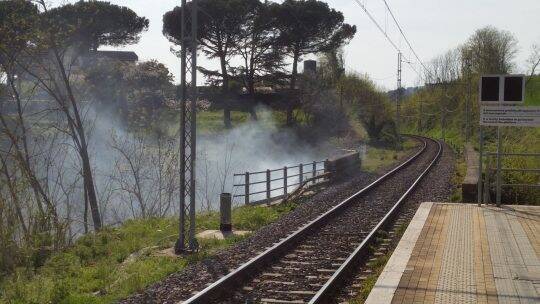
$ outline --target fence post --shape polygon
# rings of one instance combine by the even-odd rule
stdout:
[[[300,186],[303,182],[303,164],[299,164],[299,180]]]
[[[266,174],[266,193],[267,199],[269,202],[271,195],[271,190],[270,192],[271,186],[271,173],[269,169],[267,169]]]
[[[287,182],[288,176],[287,172],[287,168],[286,165],[283,169],[283,182],[284,192],[284,196],[286,199],[288,192],[288,180]]]
[[[329,172],[329,160],[328,158],[324,160],[324,171],[325,173]]]
[[[220,198],[220,231],[225,232],[231,232],[232,230],[232,225],[231,216],[232,212],[231,207],[232,209],[231,202],[231,194],[229,193],[221,193]]]
[[[317,180],[316,182],[315,178],[317,171],[317,165],[316,161],[313,161],[312,168],[312,174],[313,180],[313,184],[316,184]]]
[[[245,203],[247,206],[250,202],[250,174],[251,173],[247,172],[245,174]]]

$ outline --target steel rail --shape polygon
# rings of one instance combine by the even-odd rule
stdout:
[[[227,286],[236,285],[262,266],[270,262],[278,255],[293,246],[314,229],[322,225],[332,218],[339,212],[350,205],[355,199],[369,191],[402,169],[409,165],[427,150],[427,141],[432,139],[419,136],[410,136],[423,142],[422,148],[416,153],[408,159],[362,189],[352,195],[340,203],[316,218],[302,226],[294,232],[285,237],[258,255],[197,293],[182,303],[188,304],[199,303],[209,303],[221,295],[231,293]],[[383,219],[383,221],[388,218],[388,214],[392,213],[396,208],[397,203],[392,209]],[[428,167],[429,169],[440,155],[440,150],[439,151],[436,158]],[[321,299],[328,294],[324,292],[319,296]],[[373,239],[374,232],[369,234]],[[413,190],[409,188],[406,194]],[[381,226],[379,222],[376,228]],[[438,142],[440,149],[442,145]],[[416,185],[418,180],[413,184]],[[362,244],[366,243],[365,239]]]

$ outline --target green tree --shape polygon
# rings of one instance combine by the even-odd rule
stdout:
[[[215,76],[220,78],[222,89],[222,93],[226,96],[229,92],[230,84],[229,63],[231,58],[237,54],[235,47],[242,38],[241,26],[245,24],[254,8],[259,4],[259,0],[201,0],[197,2],[199,7],[198,22],[198,42],[206,56],[211,59],[219,58],[220,66],[220,71],[202,71],[209,77]],[[176,7],[163,15],[163,34],[174,44],[181,46],[181,26],[180,22],[181,18],[182,8]],[[230,111],[226,105],[225,110],[224,121],[226,126],[230,128]],[[191,11],[192,2],[188,2],[186,10]],[[186,31],[191,31],[191,28],[187,28]]]
[[[103,59],[98,61],[90,68],[85,71],[85,80],[94,98],[104,106],[108,106],[120,111],[124,118],[130,117],[133,118],[141,117],[150,119],[147,114],[152,114],[164,105],[167,99],[171,98],[174,92],[173,77],[165,65],[154,60],[143,62],[136,64],[126,63],[108,59]],[[148,124],[149,120],[145,123],[138,120],[137,125]],[[131,118],[128,122],[135,122]]]
[[[8,61],[4,56],[15,54],[24,49],[31,38],[37,23],[38,10],[37,6],[28,1],[22,0],[14,0],[10,1],[0,1],[0,47],[3,53],[8,53],[1,57],[0,60]]]
[[[45,13],[46,17],[51,19],[58,27],[63,28],[65,32],[70,31],[68,42],[73,43],[78,43],[83,50],[97,50],[100,45],[119,46],[136,43],[140,38],[140,33],[148,29],[149,21],[144,17],[140,17],[129,8],[112,4],[104,1],[78,1],[78,2],[57,7],[49,10]]]
[[[326,2],[315,0],[285,0],[277,9],[277,25],[280,30],[280,43],[292,59],[292,71],[291,75],[290,88],[294,90],[296,86],[298,74],[298,63],[304,55],[315,53],[328,52],[337,49],[353,38],[356,32],[356,26],[352,26],[344,22],[344,17],[342,13],[331,8]],[[292,124],[292,107],[289,107],[287,114],[287,123]]]
[[[255,88],[257,83],[263,80],[279,81],[279,77],[271,77],[274,76],[279,76],[283,70],[284,64],[283,60],[285,54],[279,46],[280,33],[276,26],[277,20],[276,12],[279,5],[274,3],[261,3],[251,12],[247,21],[241,28],[241,34],[242,38],[236,46],[236,49],[241,59],[242,64],[235,68],[236,71],[242,81],[247,92],[252,97],[254,106],[255,101]],[[256,114],[253,107],[251,110],[252,118],[256,119]]]
[[[390,104],[388,95],[377,88],[373,82],[366,76],[361,76],[354,74],[348,74],[340,80],[342,89],[341,96],[351,108],[358,119],[362,124],[372,142],[392,142],[396,137],[395,126],[390,114]]]
[[[56,104],[59,113],[65,118],[64,123],[55,127],[63,129],[65,135],[69,135],[79,156],[84,186],[85,200],[90,207],[95,230],[101,230],[102,224],[89,151],[88,136],[84,121],[84,116],[81,112],[81,106],[74,87],[74,80],[70,71],[74,57],[68,54],[69,44],[66,39],[73,36],[77,29],[66,25],[63,19],[51,18],[45,0],[35,0],[41,13],[32,13],[33,9],[27,14],[22,12],[20,7],[7,11],[9,15],[6,20],[16,20],[21,28],[29,28],[24,34],[20,48],[17,53],[12,52],[10,45],[2,45],[1,54],[3,64],[7,66],[17,66],[16,76],[22,75],[33,82],[49,95]],[[49,211],[55,213],[55,207],[48,192],[27,166],[28,161],[24,161],[24,147],[20,150],[21,155],[20,159],[31,185],[43,200]],[[4,39],[8,41],[19,41],[19,32],[2,29],[0,31]],[[54,214],[55,226],[61,226],[58,217]],[[20,103],[21,97],[15,92],[15,99]],[[14,92],[18,91],[11,80],[11,85]],[[22,1],[9,1],[22,5]],[[11,28],[8,23],[7,28]]]
[[[172,75],[165,65],[154,60],[144,62],[140,63],[135,66],[130,68],[126,76],[127,85],[129,92],[128,96],[131,96],[130,101],[143,107],[155,109],[163,106],[167,98],[171,96],[174,92],[173,77]]]
[[[292,58],[292,71],[290,87],[295,89],[298,71],[298,63],[304,55],[315,53],[326,52],[334,50],[343,45],[353,38],[356,32],[356,26],[352,26],[344,22],[344,17],[342,13],[331,8],[325,2],[316,0],[286,0],[278,7],[278,16],[277,23],[281,32],[280,39],[281,44]]]
[[[90,66],[85,69],[85,82],[95,102],[102,106],[115,108],[115,110],[120,110],[123,118],[128,109],[127,104],[127,99],[126,95],[128,90],[125,77],[130,65],[135,65],[132,63],[126,63],[105,58],[106,59],[99,59]]]
[[[517,53],[517,40],[513,34],[507,31],[501,30],[494,27],[489,26],[477,30],[468,40],[463,48],[463,58],[470,58],[472,71],[478,74],[505,74],[511,72],[514,68],[514,60]]]
[[[345,74],[345,69],[344,52],[342,48],[326,51],[318,58],[319,64],[319,73],[324,80],[326,84],[331,85],[336,84]]]
[[[537,68],[540,64],[540,44],[534,44],[531,48],[531,53],[528,58],[527,60],[529,76],[527,80],[527,84],[534,76]]]

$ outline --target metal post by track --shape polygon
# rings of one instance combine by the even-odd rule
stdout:
[[[197,0],[192,0],[188,7],[187,0],[182,0],[181,21],[181,63],[180,104],[181,108],[180,127],[180,192],[179,237],[175,245],[175,253],[180,254],[196,251],[199,247],[195,237],[195,171],[196,149],[196,112],[198,92],[197,91],[197,28],[198,24],[197,19]]]
[[[496,179],[496,203],[499,208],[501,204],[501,161],[502,153],[501,148],[502,150],[501,133],[501,128],[499,125],[497,128],[497,156],[496,163],[497,161],[496,168],[497,166]]]
[[[479,171],[478,193],[478,207],[479,205],[480,207],[483,202],[483,157],[484,153],[483,149],[484,143],[483,129],[481,125],[479,127],[479,167],[478,165]]]

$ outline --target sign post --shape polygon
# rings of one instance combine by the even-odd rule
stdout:
[[[523,105],[525,96],[525,79],[524,75],[486,75],[481,77],[479,92],[480,102],[480,163],[479,170],[481,180],[482,178],[482,172],[483,150],[484,140],[482,126],[497,126],[497,131],[496,201],[498,207],[501,203],[501,172],[502,154],[501,127],[529,127],[540,126],[540,107],[531,107]],[[479,182],[478,189],[478,202],[479,206],[483,202],[482,187],[482,181]]]

